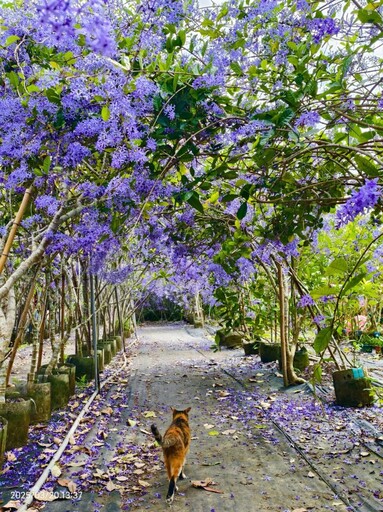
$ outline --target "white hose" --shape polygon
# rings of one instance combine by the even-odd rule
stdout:
[[[89,409],[93,401],[98,394],[96,390],[89,398],[67,434],[63,441],[36,483],[26,494],[26,498],[22,504],[17,510],[20,512],[25,512],[34,499],[35,494],[39,492],[41,488],[46,481],[54,465],[60,458],[67,446],[70,439],[76,430],[81,420]],[[126,367],[127,361],[125,353],[123,351],[124,364],[104,381],[100,384],[100,390],[117,374]],[[135,341],[132,341],[127,348],[131,347]]]

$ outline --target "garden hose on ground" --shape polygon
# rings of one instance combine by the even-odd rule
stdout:
[[[68,432],[66,436],[47,466],[35,484],[26,494],[26,498],[18,509],[18,512],[26,512],[29,506],[33,501],[35,495],[39,492],[46,481],[54,465],[60,458],[67,446],[71,438],[75,432],[82,419],[85,415],[99,392],[96,389],[87,401]],[[100,385],[100,390],[126,367],[128,360],[124,351],[122,353],[124,360],[123,365],[114,372],[105,380]],[[137,340],[133,340],[126,348],[127,349],[131,347]]]

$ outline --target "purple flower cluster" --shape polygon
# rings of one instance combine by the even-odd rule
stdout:
[[[312,297],[308,294],[304,295],[298,300],[297,306],[302,308],[305,307],[315,305],[315,303]]]
[[[316,44],[320,43],[326,36],[330,36],[337,35],[340,30],[338,23],[332,18],[326,17],[328,18],[315,18],[311,20],[308,27],[312,34],[313,39]]]
[[[364,185],[357,190],[352,191],[351,195],[344,204],[341,205],[338,209],[335,216],[335,227],[338,229],[354,220],[357,215],[366,211],[367,210],[372,208],[376,205],[380,198],[382,193],[382,188],[379,184],[379,178],[373,178],[375,179],[366,180]]]
[[[295,126],[306,127],[313,127],[320,121],[320,117],[318,113],[316,112],[306,112],[302,114],[301,114],[299,118],[295,121]]]

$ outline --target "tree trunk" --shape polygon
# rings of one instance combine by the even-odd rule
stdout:
[[[284,275],[282,265],[277,262],[278,282],[278,293],[280,316],[280,326],[281,348],[281,358],[283,379],[285,387],[304,383],[305,381],[297,376],[293,367],[293,362],[295,350],[290,350],[287,335],[286,308],[286,299]]]
[[[34,297],[36,280],[38,269],[36,271],[31,281],[28,294],[17,326],[17,333],[12,350],[12,351],[8,365],[6,379],[6,385],[8,385],[12,369],[17,351],[18,347],[24,336],[26,323],[27,323],[28,314],[33,297]]]
[[[15,321],[16,315],[16,305],[14,288],[12,287],[0,306],[0,403],[5,403],[6,379],[6,364],[5,360],[7,355],[9,342],[10,342],[11,336]]]

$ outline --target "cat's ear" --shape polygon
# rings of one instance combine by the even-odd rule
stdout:
[[[185,413],[189,413],[191,409],[191,407],[190,407],[186,409],[185,412]]]
[[[177,410],[173,407],[171,407],[172,414],[173,413]]]

